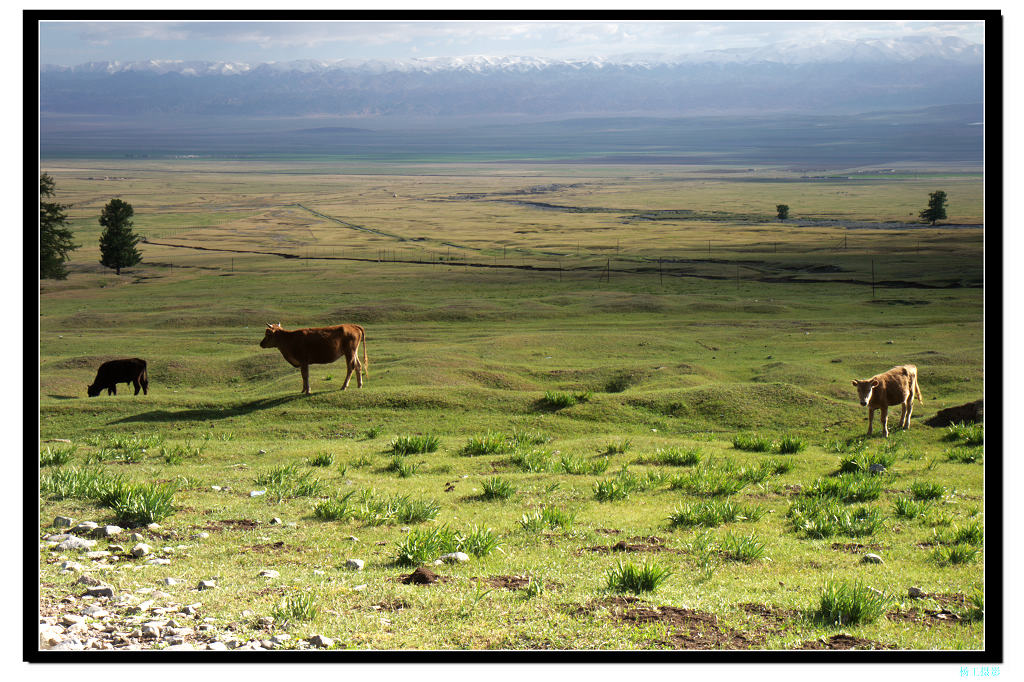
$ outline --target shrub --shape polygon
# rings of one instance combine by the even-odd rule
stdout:
[[[816,498],[812,497],[799,500],[791,505],[787,515],[796,531],[805,533],[808,537],[825,538],[840,535],[855,537],[871,535],[882,527],[881,514],[878,510],[866,507],[850,508],[833,498]]]
[[[712,499],[711,500],[692,502],[677,506],[671,513],[668,518],[670,525],[675,526],[694,527],[692,526],[715,527],[730,522],[747,520],[756,521],[763,517],[766,512],[761,507],[738,504],[728,499],[724,500]]]
[[[745,451],[758,452],[768,452],[773,448],[774,442],[769,438],[755,434],[746,434],[742,433],[734,436],[732,442],[734,448]]]
[[[872,589],[858,579],[852,583],[829,581],[825,583],[815,615],[819,621],[840,626],[872,622],[882,615],[892,599]]]
[[[471,437],[462,449],[459,454],[466,456],[493,455],[507,452],[510,448],[507,437],[500,433],[496,433],[488,432],[485,436]]]
[[[910,491],[915,500],[926,500],[939,499],[946,493],[946,489],[940,484],[932,482],[919,482],[911,483]]]
[[[348,493],[341,498],[331,499],[319,502],[314,507],[314,515],[318,518],[327,521],[342,521],[354,517],[355,511],[349,499],[354,495],[354,491]]]
[[[512,497],[516,493],[516,489],[512,483],[506,479],[499,477],[493,477],[483,481],[482,487],[483,491],[480,497],[486,500],[506,500]]]
[[[648,463],[669,466],[695,466],[701,463],[702,457],[702,451],[696,447],[685,448],[679,447],[671,447],[663,450],[661,449],[656,450],[654,454],[642,461]]]
[[[423,454],[434,452],[439,448],[440,444],[439,438],[436,435],[429,434],[425,435],[401,436],[391,443],[389,447],[390,452],[396,455]]]
[[[45,452],[40,453],[40,467],[57,467],[62,466],[70,460],[77,448],[75,445],[64,447],[46,448]]]
[[[626,592],[638,593],[655,591],[672,574],[666,569],[644,560],[639,566],[631,562],[618,562],[617,566],[609,570],[606,575],[608,590],[621,593]]]
[[[968,599],[967,609],[962,613],[962,617],[967,621],[974,622],[984,620],[984,593],[980,590],[976,590]]]
[[[832,497],[847,503],[867,501],[877,499],[882,491],[882,481],[877,477],[864,474],[842,474],[835,477],[818,479],[813,485],[803,491],[804,495],[810,497]]]
[[[778,460],[771,458],[763,461],[761,466],[765,469],[772,475],[779,475],[791,472],[796,467],[791,460]]]
[[[721,546],[724,556],[731,560],[750,563],[761,559],[765,553],[765,544],[758,540],[752,532],[749,536],[740,536],[726,533],[721,542]]]
[[[551,455],[550,451],[539,450],[528,453],[516,453],[511,456],[509,462],[511,465],[525,472],[532,473],[536,473],[546,471],[549,465]]]
[[[310,466],[321,467],[327,467],[333,465],[335,459],[334,454],[327,452],[322,452],[307,460],[307,462]]]
[[[316,618],[319,609],[315,596],[311,593],[302,591],[286,596],[272,611],[272,615],[276,621],[288,622],[295,621],[310,621]]]
[[[170,447],[161,447],[160,453],[166,463],[173,465],[180,464],[184,459],[188,458],[199,457],[202,451],[202,446],[192,446],[190,442],[183,445],[177,445]]]
[[[612,393],[621,393],[635,383],[635,379],[630,374],[620,374],[607,381],[604,387],[605,392]]]
[[[806,441],[797,437],[791,436],[784,436],[779,442],[777,446],[778,452],[782,454],[796,454],[806,449],[807,445]]]

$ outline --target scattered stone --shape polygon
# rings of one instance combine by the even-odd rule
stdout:
[[[196,589],[200,591],[210,589],[216,589],[216,580],[201,580],[197,585]]]
[[[45,442],[64,443],[69,444],[72,442],[70,439],[58,438],[49,439]],[[64,338],[60,334],[58,338]]]
[[[161,629],[159,626],[151,624],[147,624],[142,626],[141,631],[142,636],[148,638],[154,638],[159,639],[161,636]]]
[[[320,648],[328,648],[334,645],[334,639],[317,634],[306,639],[313,646]]]
[[[194,651],[195,649],[193,645],[189,643],[177,643],[167,647],[162,650],[167,651]]]
[[[70,561],[64,561],[61,565],[61,572],[84,572],[84,566],[78,562]]]
[[[411,531],[411,527],[407,526],[404,526],[400,528],[401,532],[409,532]]]
[[[363,570],[364,565],[364,561],[360,559],[348,559],[345,564],[345,568],[350,570],[359,571]]]
[[[52,523],[53,527],[62,528],[69,528],[73,525],[74,521],[71,517],[61,516],[57,516]]]
[[[872,463],[869,468],[869,472],[873,474],[880,474],[886,472],[886,467],[880,463]]]
[[[74,531],[85,533],[93,532],[98,528],[98,524],[96,522],[88,521],[82,521],[76,527],[75,525]]]
[[[75,583],[85,585],[90,587],[94,587],[102,584],[102,581],[94,577],[89,575],[83,574]]]
[[[135,532],[130,535],[129,540],[136,542],[141,542],[145,540],[145,538],[141,533]]]
[[[354,591],[358,592],[363,591],[367,588],[367,584],[360,584],[362,585],[357,585],[351,588],[353,592]]]
[[[121,533],[123,529],[121,527],[114,525],[106,525],[100,530],[100,534],[104,537],[111,537],[117,535]]]
[[[280,575],[278,571],[270,569],[267,569],[260,571],[259,576],[267,578],[278,578]]]
[[[66,627],[69,626],[78,624],[83,625],[85,624],[85,616],[73,614],[64,614],[61,618],[60,623]]]
[[[107,610],[95,605],[87,606],[83,611],[83,615],[99,620],[109,616],[110,614]]]
[[[151,547],[147,544],[140,542],[131,549],[130,554],[135,557],[139,557],[147,555],[151,552]]]
[[[352,542],[359,542],[359,539],[355,536],[348,536],[346,539]]]
[[[211,486],[212,490],[216,491],[218,492],[222,490],[222,488],[223,487],[214,485],[215,486]]]
[[[85,557],[91,560],[97,560],[112,556],[112,552],[105,550],[97,550],[85,553]]]
[[[204,531],[197,533],[192,536],[193,539],[206,539],[210,537],[209,533],[205,531]]]
[[[162,581],[163,585],[172,586],[179,584],[179,582],[177,579],[170,577],[165,577]]]
[[[187,605],[181,608],[180,612],[186,615],[193,616],[198,613],[198,607],[202,604],[193,604],[191,605]]]
[[[122,553],[126,550],[122,545],[116,544],[108,545],[108,550],[113,553]]]
[[[264,629],[268,629],[273,626],[275,619],[271,616],[263,616],[257,620],[257,624],[260,628]]]
[[[271,649],[275,646],[273,642],[267,639],[259,641],[260,646],[265,649]]]
[[[155,557],[145,562],[149,565],[168,565],[171,563],[170,559],[164,558]]]
[[[200,624],[197,629],[200,632],[208,632],[214,630],[215,626],[211,624]]]
[[[912,585],[908,590],[908,598],[922,598],[925,596],[925,592],[921,589]]]
[[[277,517],[275,517],[270,520],[269,524],[272,525],[280,525],[283,523],[281,519]]]
[[[878,554],[868,553],[863,555],[861,559],[861,563],[867,563],[884,564],[883,560]]]
[[[54,625],[47,625],[40,628],[39,638],[41,648],[46,649],[52,648],[63,641],[64,631],[62,627]]]
[[[270,639],[271,643],[275,645],[279,645],[291,639],[291,635],[287,633],[280,633],[275,635]]]
[[[255,497],[259,496],[264,495],[266,494],[266,490],[261,490],[259,491],[251,491],[250,493],[250,497]]]
[[[267,451],[264,449],[259,449],[258,452],[258,454],[266,454]]]
[[[160,529],[161,527],[160,525],[154,522],[153,523],[147,524],[146,528],[150,531],[156,531]]]
[[[87,590],[86,595],[93,597],[101,597],[114,598],[114,591],[113,587],[106,585],[99,585],[101,586],[91,587]]]
[[[218,641],[207,643],[206,649],[213,651],[227,651],[228,649],[227,645],[224,642]]]
[[[84,650],[84,644],[76,638],[72,638],[61,641],[50,648],[58,651],[75,651]]]
[[[315,574],[313,575],[325,575],[326,573],[325,571],[318,569],[314,569],[313,573]]]
[[[72,550],[79,551],[91,548],[95,545],[97,541],[81,538],[70,534],[66,539],[59,543],[56,548],[61,551],[70,551]]]
[[[455,552],[441,556],[440,560],[447,563],[464,563],[469,561],[469,556],[462,552]]]
[[[871,587],[866,588],[871,592],[877,596],[882,597],[884,597],[884,593],[881,591]]]

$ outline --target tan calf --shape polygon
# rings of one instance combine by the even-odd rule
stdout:
[[[913,365],[902,365],[866,380],[853,380],[852,384],[856,387],[861,405],[869,407],[869,422],[868,435],[872,435],[873,417],[875,409],[880,409],[880,417],[882,424],[884,437],[888,436],[887,416],[889,406],[902,405],[903,409],[900,420],[900,428],[909,430],[913,401],[915,396],[919,402],[923,402],[917,379],[917,368]]]
[[[302,394],[309,394],[308,364],[327,364],[345,356],[347,364],[347,374],[341,390],[347,389],[351,375],[355,371],[358,385],[361,389],[363,382],[363,373],[368,373],[364,330],[360,325],[346,324],[325,327],[284,330],[280,324],[267,324],[264,339],[259,343],[262,348],[278,348],[285,359],[292,365],[299,368],[303,382]],[[363,346],[363,362],[360,363],[357,354],[361,342]]]

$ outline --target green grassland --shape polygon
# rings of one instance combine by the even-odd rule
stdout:
[[[963,529],[984,527],[984,448],[922,423],[940,409],[981,398],[983,380],[982,230],[977,227],[907,227],[937,188],[949,194],[949,225],[982,224],[982,179],[974,173],[856,175],[860,168],[828,172],[848,179],[819,182],[784,169],[658,166],[463,164],[406,166],[207,161],[74,161],[49,164],[79,243],[67,280],[40,282],[40,453],[72,448],[68,461],[42,467],[41,532],[58,514],[110,524],[118,513],[88,494],[54,494],[54,481],[71,471],[106,472],[136,483],[174,485],[174,509],[155,530],[138,529],[155,548],[170,547],[168,566],[120,555],[86,569],[121,592],[158,587],[176,604],[202,603],[199,618],[214,618],[208,638],[264,638],[259,618],[277,613],[273,633],[332,636],[340,649],[547,649],[796,648],[841,632],[898,649],[983,649],[984,620],[967,612],[971,597],[984,590],[983,540],[954,541]],[[301,378],[277,351],[258,347],[267,321],[291,328],[352,322],[366,327],[369,370],[363,389],[342,390],[344,364],[311,367],[312,396],[300,396]],[[878,523],[864,534],[812,533],[794,514],[858,455],[888,461],[869,500],[836,503],[844,511],[865,507]],[[912,430],[870,439],[851,382],[908,362],[918,365],[924,404],[915,406]],[[491,529],[498,547],[459,565],[429,566],[445,579],[428,586],[400,582],[419,564],[400,560],[413,539],[435,529]],[[99,210],[115,195],[133,205],[144,262],[117,275],[98,264]],[[817,615],[825,583],[859,580],[885,594],[885,614],[859,623],[831,623]],[[84,396],[100,362],[134,355],[149,361],[150,395]],[[620,562],[647,560],[671,572],[662,584],[630,603],[607,586]],[[679,508],[725,498],[758,512],[709,527],[672,524]],[[44,611],[80,587],[46,548],[40,566]],[[372,516],[372,503],[393,494],[436,504],[432,521]],[[942,487],[910,517],[896,510],[920,482]],[[431,453],[395,455],[396,442],[412,436],[437,436]],[[285,617],[285,601],[297,594],[313,595],[316,615]],[[748,561],[737,559],[729,543],[752,534],[764,553]],[[668,623],[664,605],[705,615],[700,628]],[[773,452],[735,448],[734,438],[753,433],[775,443]],[[575,513],[572,523],[545,526],[528,518],[546,509]],[[350,493],[348,511],[329,521],[313,509]],[[737,480],[732,495],[713,495],[704,484]],[[694,452],[699,464],[678,465],[665,453]],[[975,548],[961,564],[948,559],[950,547]],[[786,436],[803,442],[795,455],[778,452]],[[483,494],[504,478],[507,500]],[[790,204],[790,220],[774,220],[776,203]],[[217,589],[195,593],[197,581],[216,578]],[[359,574],[343,568],[349,557],[366,561]],[[884,564],[861,563],[865,551],[882,555]],[[910,600],[911,585],[932,596]]]

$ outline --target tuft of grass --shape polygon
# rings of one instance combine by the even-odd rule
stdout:
[[[326,452],[316,453],[314,457],[308,459],[307,462],[310,466],[319,467],[327,467],[332,466],[335,460],[335,457],[333,453]]]
[[[486,500],[506,500],[512,497],[517,491],[515,487],[509,480],[499,477],[493,477],[483,481],[482,487],[483,491],[480,497]]]
[[[608,393],[620,393],[626,390],[635,383],[635,379],[630,374],[620,374],[606,381],[604,388],[604,391]]]
[[[872,622],[882,615],[891,602],[891,598],[873,590],[862,581],[858,580],[851,582],[827,581],[823,587],[821,596],[814,616],[821,622],[838,626],[853,625]]]
[[[286,499],[317,496],[321,494],[323,489],[323,484],[320,480],[312,478],[312,471],[306,471],[300,472],[297,463],[276,467],[258,476],[255,481],[256,485],[265,487],[267,498],[279,503]]]
[[[745,451],[756,452],[767,452],[773,449],[774,443],[770,438],[756,434],[741,433],[734,436],[732,442],[734,448]]]
[[[418,523],[433,520],[440,511],[440,506],[435,500],[414,500],[406,495],[397,494],[393,495],[378,495],[371,491],[364,491],[361,495],[360,504],[355,513],[356,517],[368,525],[390,525],[402,523]]]
[[[319,609],[315,595],[306,591],[300,591],[283,598],[274,608],[271,613],[276,621],[287,623],[295,621],[311,621],[315,619],[318,613]]]
[[[911,519],[924,518],[930,507],[929,501],[917,500],[901,496],[894,501],[894,513],[897,517]]]
[[[108,473],[102,470],[89,468],[79,469],[73,467],[66,469],[58,469],[51,472],[45,472],[40,479],[40,493],[55,499],[100,499],[109,489],[128,484],[122,475]]]
[[[972,595],[968,598],[967,608],[961,614],[962,618],[970,622],[975,622],[984,620],[984,593],[980,590],[975,590]]]
[[[621,593],[628,592],[634,593],[653,592],[668,579],[672,572],[664,568],[644,560],[639,566],[630,561],[625,562],[619,561],[617,565],[608,571],[606,575],[607,587],[609,591]]]
[[[430,434],[425,435],[401,436],[396,438],[389,446],[389,451],[396,455],[423,454],[434,452],[440,447],[440,440],[436,435]]]
[[[954,544],[956,545],[942,546],[937,548],[933,555],[934,559],[941,565],[956,565],[976,562],[981,553],[980,549],[967,544]]]
[[[811,538],[824,538],[840,535],[854,537],[869,536],[881,529],[883,524],[881,514],[878,510],[866,507],[849,508],[836,499],[825,497],[811,497],[801,499],[793,503],[787,513],[787,517],[797,532],[802,532]]]
[[[973,521],[963,527],[954,526],[948,538],[943,541],[946,544],[963,544],[979,546],[983,543],[984,533],[984,529],[981,523],[977,521]]]
[[[413,529],[408,532],[398,546],[396,561],[399,565],[416,566],[432,561],[441,555],[452,552],[457,551],[458,540],[455,532],[446,525],[425,529]]]
[[[743,478],[735,472],[727,471],[707,466],[703,466],[691,472],[670,477],[668,486],[672,489],[680,489],[690,494],[715,497],[732,495],[748,485],[750,481]]]
[[[955,447],[946,452],[947,456],[950,461],[961,463],[973,463],[981,461],[983,454],[983,449],[976,447]]]
[[[592,461],[588,460],[581,455],[562,454],[556,467],[566,474],[577,475],[600,475],[606,472],[610,463],[609,459],[606,457]]]
[[[716,527],[725,523],[737,521],[756,521],[763,517],[766,512],[763,508],[735,503],[731,500],[710,499],[705,501],[689,502],[675,508],[668,517],[671,526],[694,527]]]
[[[701,449],[696,447],[682,448],[684,447],[671,447],[664,449],[658,449],[651,455],[641,460],[645,463],[667,466],[695,466],[701,463],[703,456]]]
[[[570,511],[551,506],[544,506],[539,510],[523,515],[519,522],[524,530],[535,532],[551,528],[559,528],[566,530],[571,527],[578,513],[577,511]]]
[[[946,491],[945,487],[935,482],[927,482],[919,481],[911,484],[910,491],[915,500],[932,500],[942,498]]]
[[[882,489],[882,481],[877,477],[866,474],[842,474],[835,477],[821,478],[803,491],[803,495],[809,497],[830,497],[848,503],[868,501],[876,499],[880,496]]]
[[[167,464],[176,465],[182,463],[185,459],[196,458],[200,456],[202,452],[202,446],[193,446],[189,441],[183,445],[175,445],[170,447],[162,446],[160,449],[160,453],[164,460]]]
[[[624,466],[614,477],[596,482],[594,486],[595,496],[598,501],[620,501],[628,498],[631,493],[645,490],[666,480],[667,476],[660,473],[649,473],[643,476],[639,476],[628,471]]]
[[[389,464],[384,470],[388,472],[397,473],[400,478],[407,478],[416,474],[422,464],[418,463],[410,463],[404,455],[394,455]]]
[[[379,425],[375,425],[366,430],[365,437],[366,440],[373,440],[381,436],[384,432],[384,427]]]
[[[527,430],[521,431],[513,427],[512,435],[509,438],[509,444],[512,449],[516,450],[527,447],[541,445],[546,443],[551,439],[539,431]]]
[[[500,542],[499,537],[489,528],[481,528],[477,526],[473,526],[468,530],[457,535],[457,549],[454,551],[461,551],[479,558],[487,556],[500,547]]]
[[[118,524],[128,527],[137,527],[164,520],[174,512],[174,497],[178,487],[174,484],[153,484],[142,483],[116,486],[100,499],[114,511]]]
[[[764,543],[757,539],[753,533],[745,536],[726,533],[721,542],[721,549],[725,558],[735,561],[750,563],[757,561],[764,557],[766,547]]]
[[[460,451],[459,454],[466,456],[475,456],[500,454],[506,452],[510,449],[508,438],[504,435],[500,433],[489,432],[483,436],[471,437]]]
[[[527,584],[523,589],[523,595],[525,599],[530,599],[544,595],[544,584],[542,578],[537,576],[529,575]]]
[[[631,447],[631,440],[625,439],[607,445],[603,454],[606,456],[610,456],[624,453]]]
[[[529,473],[537,473],[546,471],[550,465],[550,459],[552,455],[550,451],[542,450],[537,450],[527,453],[516,452],[509,459],[510,464],[520,470]]]
[[[342,521],[350,519],[354,516],[356,511],[350,501],[354,491],[348,493],[340,498],[335,498],[318,502],[314,507],[313,511],[315,516],[320,519],[326,521]]]
[[[827,440],[823,447],[826,451],[841,454],[845,453],[855,455],[867,451],[869,447],[869,442],[862,436],[853,436],[843,440],[833,439]]]
[[[947,427],[947,432],[943,439],[947,441],[957,441],[970,446],[978,446],[984,444],[984,424],[976,423],[967,424],[963,423],[956,423]]]
[[[896,459],[894,454],[882,451],[869,453],[867,452],[861,452],[840,458],[839,473],[865,473],[869,472],[872,465],[879,464],[883,466],[887,469],[893,465]]]
[[[71,458],[77,449],[77,445],[71,445],[60,447],[47,447],[45,451],[40,453],[40,467],[60,467],[67,463]]]
[[[588,402],[591,397],[591,393],[587,392],[579,393],[572,393],[552,391],[547,391],[544,396],[541,402],[547,409],[556,410],[571,407],[582,402]]]
[[[807,445],[806,441],[798,437],[786,435],[782,437],[775,448],[780,454],[796,454],[806,449]]]

